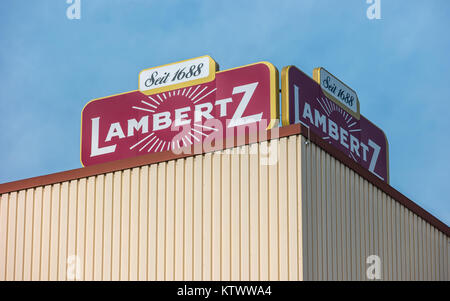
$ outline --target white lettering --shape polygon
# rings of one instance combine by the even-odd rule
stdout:
[[[371,161],[369,167],[369,171],[370,171],[382,180],[384,180],[384,178],[383,178],[377,174],[374,170],[376,166],[377,161],[381,148],[380,146],[370,139],[368,141],[369,146],[373,148],[374,150]]]
[[[227,115],[227,103],[228,103],[232,102],[232,98],[224,98],[226,99],[218,100],[215,103],[215,105],[220,105],[220,117],[223,117]]]
[[[336,140],[337,142],[339,139],[338,128],[337,124],[330,119],[328,119],[328,128],[329,136]]]
[[[356,154],[360,159],[361,157],[360,148],[362,152],[362,158],[364,162],[368,161],[369,146],[374,149],[368,169],[371,172],[379,178],[384,181],[382,177],[375,172],[381,148],[380,146],[370,139],[368,141],[368,146],[359,140],[360,138],[354,136],[347,130],[339,125],[327,116],[321,114],[320,110],[314,109],[314,119],[312,113],[310,104],[305,101],[302,118],[307,120],[312,125],[321,130],[330,137],[324,137],[324,139],[332,138],[340,143],[344,147],[350,150],[351,153]],[[327,130],[327,122],[328,124],[328,133]]]
[[[91,142],[91,154],[90,156],[92,157],[114,152],[116,148],[116,145],[113,145],[105,147],[99,148],[99,123],[100,117],[96,117],[91,119],[92,123]]]
[[[304,110],[302,117],[306,119],[307,117],[312,125],[313,123],[314,125],[312,114],[310,105],[307,103],[305,103]]]
[[[142,129],[141,133],[143,134],[148,132],[148,116],[143,116],[139,122],[138,123],[136,119],[132,119],[128,120],[128,129],[127,136],[129,137],[134,135],[134,130],[139,131],[142,127]]]
[[[233,127],[260,121],[263,113],[256,114],[249,116],[242,117],[247,106],[258,84],[258,82],[253,83],[236,87],[233,90],[233,94],[244,93],[244,94],[228,126],[229,127]]]
[[[110,141],[111,141],[112,138],[118,136],[119,138],[120,139],[125,137],[125,136],[119,122],[115,123],[112,123],[108,132],[105,142]]]
[[[349,146],[346,141],[347,141],[348,137],[348,132],[344,129],[341,127],[340,128],[340,142],[342,145],[348,149],[349,147]]]
[[[326,117],[325,115],[321,115],[319,111],[316,108],[315,110],[315,126],[319,128],[320,128],[320,125],[322,125],[322,129],[325,134],[326,132]]]
[[[367,161],[367,153],[369,149],[368,150],[368,146],[367,146],[363,143],[361,142],[360,144],[362,148],[363,152],[363,160],[366,161]]]
[[[153,115],[153,131],[161,130],[170,127],[170,126],[172,122],[170,118],[170,112],[161,112],[163,113],[158,113]]]
[[[189,115],[184,113],[190,111],[190,107],[184,107],[186,108],[182,108],[175,110],[175,117],[174,126],[180,126],[184,125],[189,124],[191,120],[189,119],[182,120],[184,119],[182,118],[187,118],[188,116]]]
[[[300,102],[299,97],[299,88],[298,86],[294,84],[294,101],[295,119],[295,123],[300,123],[299,110],[299,106]]]
[[[359,150],[360,145],[359,144],[359,140],[352,135],[350,135],[350,151],[356,153],[358,157],[360,157]]]
[[[196,105],[195,110],[195,122],[198,122],[202,120],[202,116],[206,118],[207,119],[213,119],[214,117],[210,114],[213,108],[213,105],[210,103],[204,103],[202,104]],[[203,110],[203,108],[206,108],[206,110]]]

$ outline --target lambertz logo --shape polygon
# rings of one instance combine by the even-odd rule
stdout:
[[[211,143],[215,139],[222,139],[240,132],[245,133],[245,129],[251,127],[260,129],[262,124],[264,129],[274,127],[277,123],[277,70],[271,63],[263,62],[238,68],[217,72],[213,81],[193,85],[147,95],[138,90],[90,101],[82,111],[81,160],[84,166],[151,153],[166,151],[176,151],[196,144]]]
[[[384,132],[374,125],[363,116],[359,114],[359,119],[350,114],[345,110],[335,101],[327,97],[319,85],[308,76],[292,65],[282,69],[282,120],[284,125],[299,123],[304,125],[320,136],[326,141],[343,152],[385,182],[389,183],[388,154],[388,143]]]

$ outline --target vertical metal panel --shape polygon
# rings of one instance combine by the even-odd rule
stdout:
[[[7,275],[6,271],[7,265],[7,250],[8,230],[7,225],[8,227],[8,214],[9,194],[3,194],[0,199],[0,256],[0,280],[4,280],[8,279],[6,275]]]
[[[260,268],[260,234],[260,217],[261,213],[259,203],[260,199],[259,184],[260,173],[258,155],[258,144],[253,144],[247,150],[254,155],[249,155],[249,176],[248,174],[249,180],[249,234],[249,280],[253,281],[261,279]]]
[[[169,179],[175,179],[175,163],[176,162],[172,161],[167,163],[167,195],[166,226],[165,224],[166,230],[166,280],[175,280],[175,273],[174,269],[175,265],[174,259],[175,249],[174,250],[175,242],[175,237],[174,233],[175,229],[175,181],[170,181]],[[138,265],[141,266],[141,264]]]
[[[141,280],[147,280],[147,248],[148,246],[147,241],[148,237],[147,232],[147,225],[148,221],[147,217],[148,211],[148,171],[149,173],[148,165],[137,170],[138,177],[137,181],[139,185],[139,189],[137,189],[136,194],[137,201],[135,205],[135,212],[137,220],[135,222],[135,228],[137,232],[134,235],[137,244],[136,249],[137,254],[134,259],[136,263],[136,279]],[[107,204],[106,201],[108,194],[105,194],[105,205]],[[107,220],[108,215],[105,215],[105,225]],[[105,239],[105,246],[108,245]]]
[[[122,212],[121,197],[122,171],[117,172],[113,173],[112,210],[112,232],[111,255],[111,280],[116,281],[120,279],[120,260],[121,230],[120,226],[121,224]]]
[[[268,167],[269,169],[268,179],[269,211],[269,276],[269,280],[276,280],[280,278],[279,271],[279,250],[278,246],[279,238],[279,227],[278,212],[279,208],[278,191],[278,169],[276,165],[272,165]]]
[[[301,198],[305,208],[313,208],[303,217],[309,220],[303,228],[303,248],[307,257],[303,260],[305,264],[314,263],[303,270],[305,279],[322,280],[331,279],[329,246],[330,236],[337,238],[337,243],[332,245],[336,248],[337,260],[330,262],[337,272],[337,279],[352,280],[367,280],[366,273],[367,267],[366,260],[369,255],[378,255],[381,260],[381,276],[383,280],[448,280],[448,237],[353,171],[343,165],[314,144],[309,143],[300,150],[305,153],[306,176],[309,180],[301,188],[308,191]],[[328,223],[333,220],[336,216],[335,232],[329,230]],[[336,165],[336,170],[328,168],[328,159]],[[336,206],[327,206],[330,199],[334,201]],[[332,210],[331,214],[323,210]],[[305,139],[301,138],[304,144]]]
[[[236,245],[237,241],[236,234],[233,230],[235,230],[237,226],[236,217],[234,213],[237,201],[236,196],[236,175],[232,175],[232,171],[236,169],[236,160],[232,158],[232,155],[226,154],[224,157],[224,161],[222,167],[224,181],[224,185],[222,191],[222,208],[223,212],[222,223],[222,229],[225,233],[222,237],[222,246],[223,250],[222,255],[222,280],[229,280],[233,279],[233,273],[236,269],[232,266],[235,266],[237,261],[236,254]]]
[[[337,261],[336,255],[337,253],[336,247],[337,233],[337,215],[333,213],[336,212],[336,188],[334,184],[333,186],[334,181],[335,171],[335,162],[328,157],[327,163],[329,164],[329,173],[327,177],[327,184],[329,188],[327,198],[330,207],[328,211],[329,225],[330,233],[329,238],[329,242],[328,251],[329,249],[328,257],[328,265],[331,270],[330,277],[329,279],[335,281],[337,280],[337,265],[332,264]]]
[[[34,189],[29,189],[26,191],[25,218],[25,225],[24,244],[24,248],[23,271],[23,280],[30,281],[31,279],[32,258],[33,258],[32,250],[33,238],[33,216],[34,212],[33,208],[34,204]]]
[[[306,164],[302,172],[302,176],[304,180],[302,184],[302,188],[304,192],[302,195],[302,204],[304,215],[305,220],[303,230],[304,235],[302,248],[305,250],[304,255],[304,264],[303,268],[304,272],[304,280],[312,280],[312,272],[313,268],[312,263],[312,248],[313,244],[312,235],[312,218],[313,220],[312,212],[312,208],[310,202],[304,201],[310,199],[312,194],[312,189],[309,188],[312,182],[311,173],[312,158],[311,153],[311,148],[305,148],[304,144],[300,142],[302,146],[302,161]]]
[[[318,218],[317,215],[317,207],[318,202],[309,202],[311,209],[310,219],[311,227],[311,237],[308,242],[312,245],[309,255],[311,259],[311,264],[310,273],[308,278],[312,280],[317,280],[318,266],[317,258],[318,256],[318,243],[319,239],[317,232],[318,232],[317,225]],[[311,199],[318,200],[317,194],[316,183],[316,175],[318,171],[316,167],[317,165],[316,157],[316,153],[314,149],[310,148],[311,149],[310,158],[311,164],[309,172],[309,177],[311,180],[311,186],[307,188],[311,190]]]
[[[148,258],[147,256],[148,268],[147,273],[149,281],[155,281],[157,278],[157,273],[156,275],[158,261],[157,254],[156,249],[157,251],[157,188],[156,190],[158,165],[154,165],[150,166],[149,171],[149,185],[148,226],[147,230],[148,232]],[[180,221],[184,221],[184,218],[178,220]],[[179,247],[184,248],[183,244]],[[184,193],[184,189],[180,192]],[[183,228],[180,230],[183,231]],[[182,215],[184,217],[183,212]]]
[[[76,245],[75,253],[72,255],[76,262],[75,269],[76,273],[73,274],[72,280],[80,280],[84,279],[85,263],[84,265],[85,251],[85,244],[86,222],[86,217],[87,189],[87,179],[79,179],[76,196],[77,206],[77,232],[75,241]]]
[[[383,239],[384,228],[384,224],[383,220],[385,215],[383,212],[383,196],[380,190],[378,189],[377,188],[375,198],[377,205],[376,209],[378,213],[378,222],[377,235],[375,239],[378,241],[378,247],[377,251],[381,259],[382,258],[386,258],[386,257],[384,253],[384,248],[385,242]],[[385,277],[384,273],[385,269],[383,269],[384,265],[384,260],[382,260],[381,265],[381,278]],[[357,256],[360,257],[358,261],[362,261],[364,260],[361,256]],[[361,239],[357,237],[356,239]],[[361,278],[363,277],[359,278],[357,279],[363,279]]]
[[[302,199],[306,198],[306,193],[307,189],[305,189],[306,177],[307,172],[306,168],[305,159],[304,144],[302,140],[297,138],[297,151],[297,169],[298,181],[297,188],[298,186],[297,201],[297,216],[298,218],[297,223],[298,239],[297,237],[298,259],[298,280],[305,280],[304,276],[305,264],[305,254],[306,248],[304,248],[303,242],[307,240],[307,236],[304,230],[307,225],[307,211],[305,206],[307,202],[301,202]]]
[[[232,154],[230,159],[231,163],[231,169],[230,173],[231,177],[231,189],[230,194],[231,198],[230,207],[231,216],[230,221],[231,231],[230,248],[231,252],[230,256],[231,266],[231,279],[239,279],[240,273],[240,225],[240,201],[241,201],[239,196],[240,188],[239,156]]]
[[[51,239],[50,241],[51,229],[51,217],[52,195],[52,187],[49,185],[44,187],[43,197],[42,216],[42,224],[41,249],[40,277],[41,280],[49,280],[50,258],[50,247]],[[10,204],[10,208],[12,207]]]
[[[3,194],[0,198],[0,280],[286,280],[366,280],[367,258],[370,254],[381,256],[382,275],[383,280],[449,280],[449,238],[330,155],[299,135],[272,141],[146,166]],[[270,165],[267,150],[276,147],[278,159]]]
[[[249,255],[250,247],[250,232],[249,234],[250,229],[249,224],[250,220],[249,201],[249,169],[248,146],[243,146],[239,148],[240,152],[239,158],[240,160],[240,171],[239,173],[241,178],[240,182],[241,186],[240,193],[240,209],[239,207],[240,215],[240,220],[239,218],[240,226],[240,256],[239,260],[240,270],[240,274],[238,278],[243,280],[248,281],[250,276],[250,270],[249,266],[250,260],[250,253]]]
[[[202,275],[203,253],[202,242],[204,233],[203,232],[203,217],[202,213],[203,199],[203,164],[204,156],[195,156],[193,164],[193,178],[194,182],[193,187],[193,197],[192,220],[193,227],[192,228],[192,240],[193,244],[192,253],[193,253],[192,260],[193,258],[192,265],[193,273],[192,280],[198,281],[202,280]]]
[[[16,260],[15,256],[16,226],[16,211],[17,205],[13,205],[17,202],[17,191],[10,194],[8,202],[9,202],[8,207],[8,216],[7,218],[8,222],[6,228],[7,238],[5,246],[6,252],[6,278],[9,279],[14,280],[14,272],[15,260]]]
[[[184,280],[193,280],[193,262],[194,258],[193,253],[193,208],[194,210],[193,201],[193,190],[194,180],[193,157],[186,158],[185,169],[185,177],[184,212]],[[161,280],[159,277],[157,280]]]
[[[14,279],[17,280],[23,279],[23,263],[24,245],[25,207],[25,191],[21,190],[18,194],[17,204],[16,221],[16,230],[15,237],[16,235],[15,250],[15,264]]]
[[[426,278],[425,271],[426,263],[425,265],[425,260],[426,254],[425,254],[424,229],[424,221],[418,217],[417,216],[418,230],[416,235],[417,235],[419,242],[419,250],[420,254],[419,259],[420,259],[419,272],[419,280],[425,280]]]
[[[222,185],[221,178],[222,174],[221,170],[221,164],[220,153],[216,152],[212,154],[212,171],[211,175],[212,189],[212,194],[211,199],[212,203],[211,207],[212,213],[212,228],[211,232],[212,240],[211,256],[212,266],[212,271],[211,280],[215,281],[219,281],[222,277],[221,273],[222,261],[222,214],[221,193]]]
[[[104,200],[104,175],[98,175],[95,180],[95,190],[94,194],[95,202],[93,209],[94,210],[93,215],[94,220],[93,227],[93,265],[92,280],[102,280],[102,265],[103,261],[102,258],[104,254],[102,249],[103,243],[103,232]]]
[[[157,219],[156,226],[157,229],[156,234],[156,280],[165,280],[166,258],[166,247],[165,243],[166,235],[165,227],[166,221],[166,204],[167,200],[166,198],[167,194],[166,185],[166,164],[168,163],[163,162],[158,164],[157,181],[156,187],[157,193],[157,201],[156,208],[157,206],[156,214],[157,212],[156,219]],[[185,214],[190,217],[188,224],[189,223],[190,228],[186,227],[191,235],[190,241],[192,241],[193,232],[192,231],[192,210],[190,210]],[[192,271],[188,277],[192,281]],[[190,253],[190,259],[192,262],[193,258],[192,253]],[[192,205],[192,194],[190,194],[190,202]],[[190,162],[192,163],[192,159]],[[191,208],[193,207],[191,204]]]
[[[202,239],[202,280],[212,280],[212,257],[211,253],[212,247],[212,221],[213,217],[212,210],[212,182],[211,178],[212,154],[208,152],[205,156],[203,167],[203,172],[202,187],[199,189],[202,189],[203,200],[203,206],[200,208],[203,220],[202,231],[203,232]],[[168,234],[173,232],[168,229]],[[177,188],[173,187],[173,191]],[[170,253],[168,253],[169,259],[170,257]]]
[[[332,176],[333,180],[331,185],[335,186],[335,203],[336,203],[334,216],[336,216],[336,238],[337,242],[336,247],[336,258],[335,262],[336,262],[335,266],[337,271],[337,280],[343,280],[343,258],[344,256],[342,251],[343,249],[342,224],[342,216],[341,211],[342,207],[341,192],[341,187],[340,183],[341,179],[340,174],[341,170],[340,163],[341,162],[333,161],[335,168],[335,172]],[[307,203],[305,198],[303,198],[301,203]],[[303,190],[308,190],[306,184]],[[308,231],[305,228],[303,232]],[[305,177],[309,177],[306,174]]]
[[[444,250],[445,248],[444,255],[445,253],[444,259],[444,263],[445,263],[443,268],[445,269],[444,274],[444,279],[450,279],[450,240],[448,237],[444,237]]]
[[[342,201],[343,211],[344,217],[343,215],[344,229],[344,243],[345,241],[344,247],[345,252],[343,252],[344,256],[344,279],[351,279],[352,258],[351,253],[351,226],[350,213],[351,207],[350,207],[349,184],[349,170],[342,166],[342,177],[343,181],[341,182],[342,188]],[[319,148],[314,147],[317,152],[321,152]],[[320,183],[315,184],[320,186]]]
[[[43,272],[44,270],[44,280],[56,280],[56,271],[55,266],[57,262],[57,247],[58,243],[57,239],[58,223],[59,192],[60,184],[55,184],[47,187],[49,192],[49,199],[48,206],[46,211],[44,211],[46,215],[48,220],[47,229],[47,233],[45,241],[44,248],[45,252],[43,256],[44,262],[45,262]],[[16,239],[19,238],[16,232]],[[17,254],[15,259],[18,260]],[[17,240],[16,242],[16,248],[17,246]],[[18,210],[20,207],[18,205]]]
[[[413,228],[412,235],[414,243],[413,242],[414,258],[414,266],[413,271],[414,269],[413,280],[419,281],[420,279],[421,269],[420,262],[422,255],[420,245],[420,239],[418,234],[419,232],[418,222],[419,218],[416,214],[412,214],[412,224]]]
[[[113,175],[114,174],[110,173],[105,176],[104,196],[103,211],[103,226],[102,257],[100,259],[102,263],[102,270],[101,279],[107,280],[111,280],[111,275],[112,269],[111,265],[112,253],[112,239],[113,231],[112,233],[113,213]]]
[[[317,207],[318,227],[318,236],[319,234],[318,245],[318,275],[319,279],[327,280],[326,267],[326,216],[326,191],[325,193],[326,184],[322,185],[317,185],[318,201]],[[318,178],[317,176],[318,183],[324,183],[324,175],[326,174],[324,158],[324,154],[318,152],[316,157],[318,164]]]
[[[259,247],[260,261],[260,280],[266,281],[270,279],[270,267],[269,263],[270,259],[270,253],[269,224],[269,204],[268,183],[270,174],[268,169],[268,165],[264,165],[260,163],[261,157],[261,152],[268,149],[268,142],[261,142],[258,150],[259,158],[258,157],[259,173],[259,199],[258,199],[260,207],[259,216],[259,237],[260,243]]]
[[[174,212],[175,216],[174,220],[175,224],[174,228],[175,234],[174,242],[175,270],[175,280],[179,281],[185,279],[184,272],[184,200],[184,178],[185,180],[184,166],[185,160],[180,159],[175,162],[175,179],[176,183],[175,200],[175,208]],[[149,260],[152,260],[151,253],[149,253]],[[152,268],[149,266],[149,270]],[[148,209],[152,210],[151,207]],[[220,211],[217,212],[220,214]],[[150,198],[151,201],[151,195]],[[220,259],[219,262],[220,265]]]
[[[298,192],[298,181],[297,179],[299,170],[297,168],[297,140],[295,136],[287,137],[286,151],[287,149],[286,171],[285,173],[287,178],[286,180],[288,197],[287,200],[288,203],[286,208],[287,222],[287,226],[288,226],[286,235],[288,239],[288,249],[287,264],[289,273],[288,274],[288,280],[298,280],[298,265],[299,267],[298,258],[298,205],[299,201]],[[289,172],[289,166],[294,167],[294,172]]]
[[[384,276],[383,278],[388,281],[391,277],[390,272],[390,266],[389,264],[390,260],[390,256],[388,256],[388,255],[390,251],[390,233],[389,214],[388,214],[390,206],[389,200],[387,195],[382,194],[383,202],[383,254],[383,258],[385,258],[382,263],[383,265]],[[364,254],[363,253],[362,258],[366,258],[368,256]],[[365,277],[364,274],[365,271],[363,271],[363,276],[361,277]]]
[[[56,280],[65,280],[66,272],[66,268],[67,256],[66,258],[67,250],[67,238],[68,216],[68,202],[69,182],[65,182],[60,184],[60,192],[59,197],[60,201],[58,213],[59,217],[58,232],[58,242],[55,246],[58,258],[57,264],[55,268],[56,270]]]
[[[129,238],[129,274],[128,279],[135,281],[138,279],[138,273],[139,247],[138,243],[139,237],[139,221],[140,181],[140,168],[133,168],[131,171],[131,180],[130,203],[130,215]]]
[[[277,184],[278,196],[278,226],[279,224],[278,233],[278,252],[279,280],[288,280],[289,271],[288,264],[288,248],[289,244],[288,229],[289,218],[287,214],[288,208],[288,193],[286,185],[288,178],[286,174],[287,170],[287,138],[283,138],[279,140],[279,155]]]
[[[85,223],[84,248],[84,259],[81,264],[84,266],[84,279],[89,281],[93,280],[94,262],[94,250],[95,220],[95,209],[96,201],[95,197],[96,181],[96,177],[92,176],[87,179],[86,188],[85,203],[85,217],[84,215]],[[128,216],[128,211],[126,215]],[[45,214],[43,218],[44,220]]]
[[[361,200],[364,204],[364,214],[363,219],[365,222],[363,223],[365,231],[364,232],[364,237],[363,239],[365,244],[364,247],[365,252],[364,255],[366,259],[371,253],[370,231],[369,214],[370,210],[369,195],[369,186],[370,184],[366,181],[364,181],[363,188],[364,193]]]
[[[386,227],[386,232],[387,236],[386,245],[387,254],[392,254],[393,246],[393,238],[392,217],[392,213],[391,215],[392,207],[392,201],[390,197],[389,196],[385,196],[386,204],[386,213],[385,217]],[[384,269],[385,280],[392,280],[393,270],[393,260],[392,255],[388,255],[386,259],[382,262],[386,263],[385,270]],[[366,252],[365,257],[369,256]]]
[[[40,264],[41,264],[40,260],[41,240],[42,212],[41,207],[42,209],[42,204],[43,188],[39,187],[35,189],[34,198],[35,196],[34,202],[33,211],[33,239],[32,246],[33,250],[32,253],[31,276],[31,280],[40,280]],[[8,204],[10,201],[8,199]],[[4,279],[9,279],[5,277]]]

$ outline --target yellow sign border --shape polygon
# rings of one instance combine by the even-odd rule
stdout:
[[[290,65],[282,68],[281,77],[281,113],[282,125],[285,126],[290,125],[289,112],[289,71],[291,67],[296,67],[292,65]]]
[[[264,64],[269,68],[270,76],[270,116],[271,120],[269,124],[266,129],[270,129],[278,126],[279,106],[279,85],[278,80],[279,74],[277,68],[271,63],[266,61],[263,61],[250,64],[216,72],[219,73],[233,70],[251,66],[259,64]],[[92,102],[112,97],[130,93],[135,92],[143,92],[139,90],[132,90],[130,91],[124,92],[102,97],[93,99],[87,102],[83,107],[81,114],[80,139],[80,162],[83,168],[85,166],[82,161],[82,137],[83,115],[84,109]],[[169,90],[175,90],[180,88],[173,88]],[[151,94],[163,93],[161,92],[156,92]],[[150,93],[145,95],[151,95]]]
[[[150,95],[155,94],[186,87],[200,84],[212,81],[215,79],[215,75],[219,70],[219,66],[211,56],[207,55],[185,60],[180,61],[159,66],[146,69],[139,72],[138,81],[138,90],[142,93],[146,95]],[[201,58],[203,58],[206,57],[209,59],[209,67],[210,72],[208,76],[203,78],[187,81],[176,84],[166,86],[162,87],[145,90],[141,90],[140,84],[140,80],[142,72],[169,66]]]

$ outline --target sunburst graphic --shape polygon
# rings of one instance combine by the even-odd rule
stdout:
[[[316,98],[316,100],[327,115],[330,119],[330,115],[334,112],[336,112],[341,115],[341,116],[345,121],[348,127],[347,130],[349,132],[359,132],[362,130],[359,128],[354,128],[358,123],[354,118],[353,116],[352,116],[340,107],[326,98],[320,98],[322,99]],[[358,161],[354,156],[352,152],[349,152],[349,157],[351,157],[355,162],[359,162]],[[327,141],[331,144],[332,143],[329,136],[324,136],[326,137],[321,137],[325,140],[329,140]]]
[[[197,142],[201,142],[202,136],[207,137],[214,132],[218,132],[218,129],[206,126],[199,123],[193,122],[191,128],[185,135],[178,139],[173,138],[169,140],[159,137],[153,132],[140,140],[129,148],[130,150],[139,147],[138,151],[141,152],[147,150],[147,152],[156,152],[167,151],[189,146]],[[145,106],[132,106],[133,109],[152,113],[152,114],[157,113],[161,105],[165,102],[174,101],[172,97],[180,96],[187,100],[194,105],[200,102],[216,91],[218,89],[202,85],[198,85],[148,96],[149,101],[143,100],[139,102]],[[204,132],[204,131],[210,132],[208,134]]]

